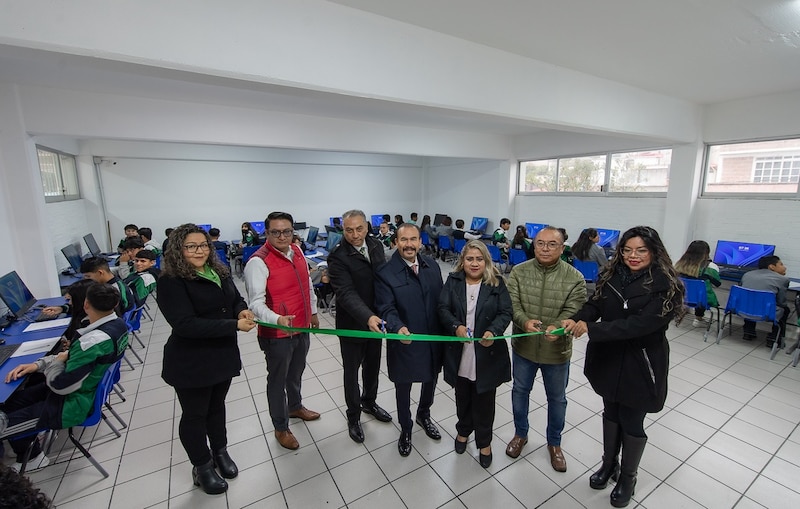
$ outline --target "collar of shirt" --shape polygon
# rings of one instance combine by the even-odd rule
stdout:
[[[420,261],[418,257],[412,262],[410,262],[404,258],[402,258],[402,259],[406,265],[410,268],[415,264],[417,264],[420,268],[421,266]]]

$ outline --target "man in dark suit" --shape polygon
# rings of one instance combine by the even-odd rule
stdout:
[[[410,336],[408,340],[387,342],[387,361],[389,378],[395,383],[398,418],[401,428],[398,450],[401,456],[408,456],[411,451],[411,432],[413,425],[411,418],[410,401],[411,386],[413,382],[422,382],[416,421],[430,438],[438,440],[442,437],[430,417],[436,383],[442,364],[442,344],[438,342],[414,341],[413,334],[438,334],[442,333],[438,317],[438,301],[443,285],[441,271],[435,260],[419,253],[421,248],[420,229],[414,224],[403,224],[396,231],[397,250],[388,262],[376,271],[376,303],[379,313],[386,321],[386,331]]]
[[[332,250],[328,258],[328,272],[336,297],[336,327],[340,329],[381,331],[382,320],[376,315],[374,299],[374,272],[386,263],[383,246],[380,241],[368,235],[369,228],[364,211],[351,209],[343,214],[343,241]],[[381,340],[340,336],[340,344],[344,374],[344,386],[349,435],[357,443],[364,442],[364,434],[360,421],[361,411],[374,416],[378,421],[391,422],[391,415],[376,403],[382,342]],[[362,370],[363,391],[359,390],[358,375],[359,366]]]

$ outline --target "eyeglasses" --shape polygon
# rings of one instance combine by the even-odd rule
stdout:
[[[635,255],[638,257],[642,257],[646,256],[650,253],[649,249],[643,247],[643,248],[632,249],[630,248],[623,248],[621,252],[624,257],[631,257]]]
[[[269,234],[274,238],[280,238],[281,236],[290,237],[294,234],[292,229],[286,229],[284,230],[269,230]]]
[[[563,244],[553,241],[548,242],[540,241],[536,241],[535,243],[535,247],[540,249],[544,249],[553,250],[558,249]]]
[[[182,247],[189,253],[194,253],[198,252],[198,250],[202,251],[206,251],[210,250],[210,245],[206,242],[199,244],[187,244]]]

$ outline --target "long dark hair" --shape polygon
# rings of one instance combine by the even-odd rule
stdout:
[[[581,233],[577,241],[572,246],[572,254],[578,259],[585,262],[589,257],[589,253],[591,248],[594,243],[591,239],[597,237],[598,233],[595,228],[586,228]]]
[[[427,215],[424,215],[422,220],[419,226],[422,231],[425,227],[430,225],[431,220],[430,215],[425,214]]]
[[[679,274],[683,274],[692,277],[698,277],[701,273],[709,264],[710,247],[707,242],[700,240],[696,240],[691,242],[686,251],[675,264],[675,269]]]
[[[72,341],[76,330],[84,326],[83,322],[87,315],[84,309],[84,303],[88,288],[95,282],[89,279],[84,279],[74,283],[67,288],[66,294],[69,294],[71,303],[71,319],[67,329],[63,334],[64,339]]]
[[[519,225],[516,227],[516,231],[512,241],[512,245],[520,245],[525,246],[524,239],[529,239],[525,225]]]
[[[624,263],[622,251],[629,240],[636,237],[641,238],[650,253],[652,263],[645,269],[648,273],[644,276],[646,285],[652,282],[654,272],[661,272],[669,282],[669,286],[660,317],[673,313],[678,324],[687,311],[683,305],[684,287],[678,275],[673,266],[668,253],[656,230],[647,226],[636,226],[626,231],[622,236],[607,267],[601,274],[597,283],[595,294],[592,298],[597,299],[601,296],[605,285],[621,267],[627,268]]]
[[[210,237],[206,231],[191,222],[178,227],[170,234],[167,249],[163,254],[164,267],[162,272],[166,275],[188,279],[193,279],[197,278],[197,274],[196,269],[185,260],[183,253],[183,245],[186,238],[189,234],[197,233],[202,234],[209,245],[209,255],[206,263],[218,274],[221,279],[229,276],[229,269],[219,259],[216,251],[213,247],[213,243]]]

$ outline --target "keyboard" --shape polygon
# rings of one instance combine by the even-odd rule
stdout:
[[[42,322],[56,319],[60,317],[60,314],[44,314],[40,309],[34,316],[33,314],[28,317],[32,322]]]
[[[14,344],[12,345],[0,345],[0,366],[4,364],[6,360],[8,360],[17,350],[21,345],[19,344]]]

